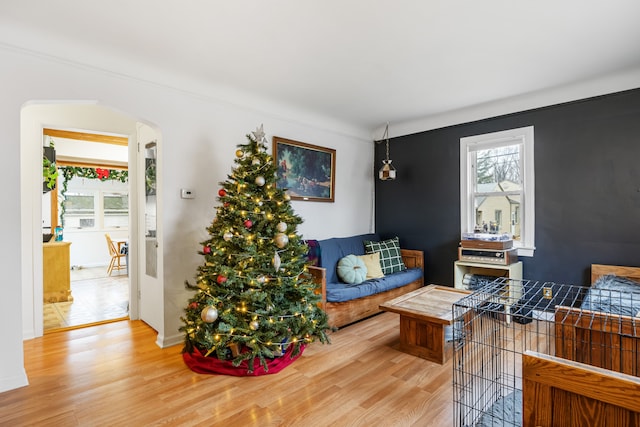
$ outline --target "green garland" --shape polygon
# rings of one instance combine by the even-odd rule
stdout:
[[[68,189],[68,184],[71,179],[76,176],[81,178],[92,179],[98,179],[102,181],[106,181],[110,180],[123,182],[124,183],[128,181],[128,170],[118,170],[99,168],[92,168],[68,166],[63,166],[59,168],[63,176],[62,191],[59,193],[62,198],[60,215],[62,228],[64,228],[64,215],[66,211],[66,193]]]

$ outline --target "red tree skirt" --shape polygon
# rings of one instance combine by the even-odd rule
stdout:
[[[237,367],[233,365],[231,360],[221,360],[215,357],[206,357],[195,347],[193,353],[183,352],[183,359],[186,364],[192,371],[203,374],[219,374],[237,376],[257,376],[277,373],[292,363],[301,356],[304,350],[304,345],[300,346],[300,351],[296,356],[292,356],[295,345],[290,345],[283,356],[272,359],[267,359],[267,363],[268,371],[265,370],[258,358],[254,359],[254,372],[249,372],[248,363],[247,359],[243,361]]]

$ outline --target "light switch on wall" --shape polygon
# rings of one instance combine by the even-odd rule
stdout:
[[[194,199],[195,197],[195,191],[188,189],[181,189],[181,198],[186,199]]]

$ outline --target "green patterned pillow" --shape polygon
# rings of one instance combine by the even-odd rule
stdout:
[[[365,251],[366,254],[376,253],[376,252],[380,253],[380,262],[382,270],[385,275],[405,270],[407,269],[402,260],[398,236],[391,239],[378,242],[370,241],[364,241]]]

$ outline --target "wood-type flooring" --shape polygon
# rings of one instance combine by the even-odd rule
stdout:
[[[402,426],[439,427],[452,425],[452,361],[440,365],[399,351],[399,321],[396,313],[383,313],[331,333],[331,345],[311,344],[299,359],[279,373],[258,377],[236,377],[193,373],[182,361],[180,345],[162,349],[155,344],[156,332],[141,321],[123,321],[52,333],[24,342],[25,366],[30,386],[0,393],[0,425],[23,426],[147,426],[158,425],[181,426]]]

